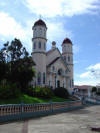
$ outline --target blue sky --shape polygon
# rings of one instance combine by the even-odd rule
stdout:
[[[80,85],[95,85],[99,83],[100,83],[100,29],[100,0],[53,0],[55,1],[47,0],[0,0],[0,44],[1,46],[4,42],[13,40],[15,37],[20,39],[25,47],[26,47],[31,54],[32,44],[31,40],[32,36],[32,27],[35,21],[38,20],[41,14],[42,18],[46,23],[48,28],[47,35],[48,40],[47,45],[47,49],[51,49],[51,42],[56,40],[57,46],[60,50],[61,52],[61,44],[64,39],[64,38],[68,37],[72,40],[73,44],[74,56],[74,78],[75,84]],[[91,73],[91,70],[95,70],[95,73]]]

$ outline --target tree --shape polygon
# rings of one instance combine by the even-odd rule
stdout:
[[[22,91],[25,91],[25,87],[26,89],[29,83],[32,79],[35,74],[35,72],[33,68],[33,67],[35,64],[32,59],[33,58],[29,56],[29,54],[26,49],[22,44],[21,41],[15,38],[11,43],[10,45],[9,42],[5,43],[3,47],[0,51],[0,75],[2,74],[3,76],[1,77],[2,81],[5,77],[7,81],[11,83],[15,83],[20,87]]]
[[[8,69],[8,66],[6,62],[7,53],[6,55],[7,51],[8,42],[4,44],[4,49],[3,47],[0,51],[0,81],[4,80],[6,77]]]
[[[97,92],[97,88],[96,87],[92,87],[92,92]]]

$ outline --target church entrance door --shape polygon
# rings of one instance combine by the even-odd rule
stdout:
[[[60,80],[58,80],[57,83],[57,87],[60,87]]]

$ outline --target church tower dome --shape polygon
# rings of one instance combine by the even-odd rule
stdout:
[[[72,49],[72,42],[69,38],[65,38],[62,43],[62,55],[66,54],[70,54],[68,53],[72,54],[73,50]]]
[[[72,42],[69,38],[65,38],[63,41],[62,45],[65,44],[72,44]]]
[[[40,19],[34,23],[34,26],[44,26],[46,29],[47,27],[44,21]]]
[[[46,45],[47,39],[46,37],[47,27],[44,21],[40,19],[39,20],[35,22],[32,28],[33,32],[32,45],[32,57],[36,64],[36,69],[35,67],[36,71],[36,79],[35,84],[41,86],[45,86],[46,84]]]

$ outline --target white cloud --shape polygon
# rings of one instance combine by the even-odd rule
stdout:
[[[80,81],[75,81],[74,84],[77,85],[91,85],[95,86],[99,83],[93,80],[80,80],[82,81],[78,80]]]
[[[48,28],[47,33],[48,43],[52,44],[51,43],[52,41],[56,41],[57,43],[57,47],[61,49],[61,47],[63,40],[67,37],[72,38],[73,34],[72,36],[72,32],[64,28],[62,23],[61,22],[57,22],[47,21],[46,23]],[[60,28],[60,33],[59,31]]]
[[[94,65],[90,65],[90,66],[86,68],[87,71],[79,75],[78,78],[79,80],[75,82],[75,84],[82,85],[96,85],[100,83],[100,63],[98,63]]]
[[[86,71],[88,72],[85,72],[81,74],[80,73],[80,78],[92,78],[91,72],[90,71]]]
[[[25,33],[20,24],[16,22],[14,18],[10,16],[6,13],[2,12],[0,12],[0,34],[4,36],[10,36],[14,37],[23,38],[25,37]]]
[[[55,1],[47,0],[23,0],[24,4],[29,8],[31,12],[36,13],[38,15],[40,14],[47,17],[54,17],[58,15],[63,16],[61,15],[71,16],[79,14],[90,13],[95,13],[95,9],[96,9],[100,8],[98,6],[99,0],[53,0]]]
[[[21,27],[23,26],[12,17],[7,13],[3,12],[0,12],[0,29],[1,41],[9,41],[15,38],[16,38],[20,39],[25,47],[27,47],[27,48],[31,53],[32,41],[31,43],[32,33],[32,29],[33,21],[31,22],[29,21],[27,22],[25,27]]]
[[[87,69],[88,70],[100,70],[100,63],[98,63],[94,65],[90,65]]]

